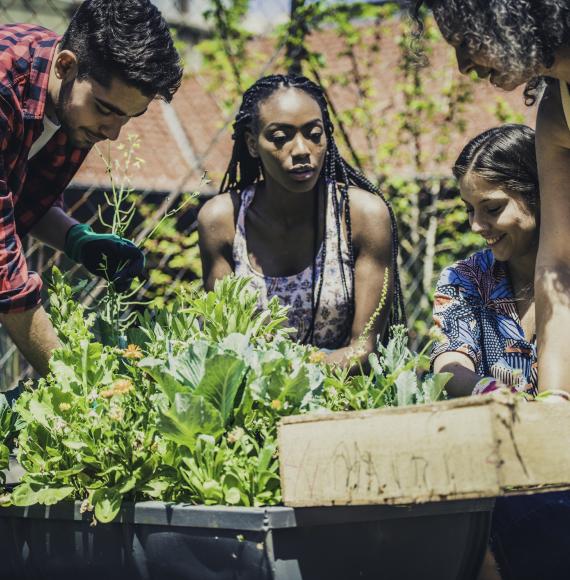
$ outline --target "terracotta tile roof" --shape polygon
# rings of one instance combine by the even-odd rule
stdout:
[[[133,182],[133,186],[138,189],[158,191],[165,191],[178,189],[181,180],[191,169],[185,160],[172,132],[166,122],[162,110],[163,104],[155,100],[150,106],[146,114],[130,121],[122,133],[119,143],[126,143],[128,133],[139,135],[140,146],[136,153],[144,161]],[[74,180],[73,185],[80,186],[98,186],[107,187],[109,183],[105,170],[105,165],[97,152],[93,150],[89,155]],[[99,147],[102,154],[108,157],[111,149],[111,159],[121,161],[121,154],[108,142],[104,142]]]
[[[213,85],[213,73],[205,69],[198,74],[191,74],[185,79],[170,108],[159,102],[153,103],[145,115],[131,121],[123,132],[122,141],[130,131],[139,135],[141,144],[138,154],[146,162],[133,181],[134,187],[143,190],[166,191],[196,189],[203,171],[207,170],[214,189],[218,186],[231,154],[231,112],[221,107],[229,93],[226,87]],[[500,124],[494,112],[500,102],[530,125],[534,123],[535,110],[524,106],[521,89],[511,93],[498,92],[485,82],[473,83],[473,101],[463,104],[464,131],[452,131],[451,139],[445,134],[446,114],[441,88],[442,84],[461,79],[454,64],[452,50],[442,42],[438,44],[430,58],[430,68],[426,85],[428,94],[436,98],[434,114],[419,141],[425,154],[425,162],[421,169],[424,174],[448,175],[451,162],[470,138],[485,129]],[[364,155],[372,149],[376,159],[381,148],[386,156],[387,147],[403,141],[397,129],[402,124],[404,108],[401,73],[398,67],[401,52],[398,46],[399,24],[395,19],[380,29],[379,52],[357,51],[356,62],[361,70],[365,70],[367,61],[374,58],[372,122],[365,117],[349,127],[348,132],[355,150],[363,157],[366,166],[370,171],[374,165]],[[358,88],[353,84],[345,84],[343,78],[353,65],[346,53],[345,41],[334,29],[313,33],[308,39],[309,47],[322,53],[325,63],[322,74],[325,83],[329,88],[329,97],[338,112],[344,117],[359,103]],[[244,73],[250,78],[282,70],[280,54],[267,65],[276,52],[273,39],[259,37],[250,44],[251,64]],[[107,186],[108,182],[101,160],[92,152],[73,183],[82,186]],[[384,160],[392,173],[402,177],[414,176],[418,172],[412,161],[412,149],[409,143],[399,147],[397,154]],[[373,29],[367,28],[367,34],[373,34]]]

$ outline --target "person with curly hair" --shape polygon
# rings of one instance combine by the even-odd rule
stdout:
[[[418,19],[422,4],[431,9],[445,40],[455,48],[459,70],[465,74],[475,73],[481,78],[488,78],[492,84],[507,91],[525,83],[527,100],[534,103],[541,78],[546,79],[546,88],[538,110],[536,145],[541,197],[540,238],[535,272],[536,324],[539,358],[539,390],[570,389],[570,359],[568,355],[567,336],[570,325],[570,188],[570,51],[570,3],[566,0],[416,0],[415,15]]]
[[[232,156],[218,195],[205,204],[198,215],[199,237],[205,287],[211,290],[216,280],[232,273],[250,278],[252,287],[259,291],[259,305],[262,309],[273,296],[289,308],[289,326],[296,329],[295,340],[324,350],[328,361],[350,366],[356,356],[364,364],[376,344],[376,337],[384,334],[390,322],[394,324],[405,322],[397,265],[398,239],[394,215],[389,205],[375,186],[346,162],[337,149],[326,98],[322,88],[305,77],[292,75],[270,75],[255,82],[245,93],[234,124]],[[386,307],[378,308],[383,300]]]

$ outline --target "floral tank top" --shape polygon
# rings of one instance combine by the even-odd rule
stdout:
[[[343,286],[340,268],[344,268],[349,292],[352,286],[352,275],[348,245],[344,235],[340,236],[342,267],[339,263],[339,242],[331,196],[337,193],[331,183],[327,188],[327,209],[325,223],[326,234],[316,260],[315,293],[319,286],[320,278],[324,275],[322,290],[314,325],[314,337],[311,343],[320,348],[336,349],[348,344],[352,322],[349,305]],[[259,304],[260,308],[266,308],[268,302],[272,297],[277,296],[281,304],[290,307],[288,314],[288,324],[297,331],[293,338],[299,341],[303,340],[310,330],[312,319],[312,300],[313,268],[312,264],[299,273],[289,276],[270,277],[254,270],[249,261],[246,238],[245,221],[246,214],[255,194],[255,184],[242,192],[233,247],[234,273],[239,276],[247,276],[251,278],[251,286],[260,292]],[[322,269],[322,254],[326,243],[326,253],[323,274]]]

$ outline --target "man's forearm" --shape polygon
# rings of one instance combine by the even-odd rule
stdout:
[[[49,318],[41,305],[34,309],[20,313],[0,314],[0,321],[22,354],[38,373],[43,376],[49,372],[49,360],[54,349],[61,345]]]
[[[32,236],[55,249],[62,251],[64,250],[66,235],[69,229],[78,222],[67,214],[59,207],[52,207],[34,227],[30,232]]]

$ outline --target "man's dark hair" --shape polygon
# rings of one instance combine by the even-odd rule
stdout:
[[[448,40],[454,36],[468,47],[476,50],[483,46],[488,54],[493,56],[495,61],[504,63],[505,69],[517,73],[524,71],[528,79],[536,77],[538,69],[552,67],[556,50],[563,46],[570,45],[570,2],[566,0],[415,0],[413,14],[418,22],[420,18],[420,8],[424,5],[432,10],[441,31]],[[531,102],[535,99],[538,82],[534,80],[527,89],[527,96]]]
[[[504,188],[508,192],[516,192],[522,196],[530,208],[537,208],[539,199],[539,184],[535,145],[535,132],[530,128],[524,125],[514,124],[508,124],[485,131],[470,141],[460,154],[453,168],[453,173],[457,180],[472,172],[489,182]]]
[[[234,192],[239,193],[263,178],[261,160],[251,156],[246,143],[246,132],[258,133],[259,111],[260,105],[281,88],[292,88],[303,91],[316,101],[321,111],[327,142],[327,148],[325,160],[321,175],[326,183],[332,183],[340,196],[340,204],[336,194],[332,196],[335,215],[339,266],[344,292],[351,309],[349,319],[352,320],[355,311],[354,272],[355,259],[352,238],[351,216],[348,189],[352,185],[379,195],[387,206],[390,215],[392,240],[392,274],[394,282],[393,300],[390,316],[390,324],[405,324],[405,313],[397,262],[399,247],[397,228],[393,210],[378,188],[371,183],[365,176],[351,166],[340,154],[333,136],[334,127],[328,111],[328,105],[323,89],[306,77],[294,75],[271,75],[259,79],[244,93],[241,105],[234,123],[234,144],[231,159],[220,188],[220,192]],[[324,276],[320,276],[320,281],[317,288],[315,278],[317,270],[323,271],[326,258],[326,237],[323,243],[324,250],[320,254],[321,263],[319,268],[316,263],[317,258],[316,251],[312,271],[312,319],[311,326],[303,342],[312,343],[314,336],[314,324],[319,307],[323,284]],[[347,240],[350,256],[351,272],[345,273],[341,252],[341,245],[343,206]],[[315,232],[319,227],[315,223]]]
[[[169,102],[181,84],[182,67],[166,22],[157,8],[148,0],[86,0],[77,9],[61,42],[60,49],[73,51],[78,59],[78,79],[92,78],[104,86],[109,86],[112,76],[116,76],[125,83],[138,89],[147,97],[157,96]]]

